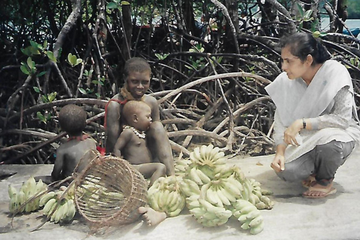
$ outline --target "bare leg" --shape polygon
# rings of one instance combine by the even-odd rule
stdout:
[[[158,158],[159,162],[163,163],[166,167],[166,174],[169,175],[174,175],[174,162],[172,154],[172,149],[166,132],[161,122],[156,121],[152,123],[150,128],[147,133],[148,138],[149,136],[148,146],[153,155],[154,158]]]
[[[167,218],[165,217],[167,217],[165,212],[159,212],[147,206],[145,207],[139,207],[139,210],[138,208],[139,213],[143,214],[142,216],[143,220],[147,223],[148,226],[155,226],[161,222]]]
[[[150,177],[150,185],[151,187],[155,180],[166,175],[166,168],[164,164],[160,163],[143,163],[145,164],[133,165],[146,179],[149,179]]]

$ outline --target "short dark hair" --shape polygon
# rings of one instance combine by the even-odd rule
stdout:
[[[131,72],[143,72],[147,71],[151,72],[151,68],[149,64],[145,59],[138,57],[134,57],[126,61],[124,69],[124,72],[125,80]]]
[[[83,130],[86,126],[86,121],[87,115],[84,109],[76,105],[72,104],[68,104],[61,109],[59,113],[59,122],[62,129],[62,130],[66,131],[69,135],[74,136],[81,135]]]
[[[331,59],[331,56],[324,45],[322,44],[320,39],[314,38],[312,34],[307,33],[303,32],[297,32],[297,33],[284,37],[280,39],[279,48],[283,48],[289,45],[291,54],[300,58],[304,62],[309,54],[314,58],[313,66],[318,63],[323,63],[327,60]]]

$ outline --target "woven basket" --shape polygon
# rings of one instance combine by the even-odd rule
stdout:
[[[142,174],[133,167],[127,161],[117,157],[97,155],[83,171],[78,176],[75,181],[75,202],[79,212],[90,224],[92,228],[98,228],[107,227],[132,223],[138,219],[140,215],[137,208],[147,205],[147,183]]]

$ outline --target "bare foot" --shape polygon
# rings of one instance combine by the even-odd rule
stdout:
[[[309,189],[303,193],[303,196],[306,198],[323,198],[328,196],[329,195],[336,193],[336,189],[334,187],[333,189],[333,184],[331,183],[325,186],[322,185],[318,183],[315,184],[309,187]]]
[[[145,222],[146,220],[147,225],[150,226],[154,226],[158,224],[163,221],[167,217],[165,212],[159,212],[149,207],[139,207],[138,211],[142,214],[142,217]]]

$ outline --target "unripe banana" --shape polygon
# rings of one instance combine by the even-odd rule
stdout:
[[[53,205],[56,205],[57,204],[57,200],[55,198],[51,198],[53,199],[48,200],[44,206],[43,211],[45,215],[48,215],[49,214],[51,209],[52,209]]]
[[[74,217],[76,213],[76,207],[74,202],[71,198],[70,200],[68,200],[66,204],[67,204],[67,210],[66,215],[64,219],[64,222],[68,222],[72,220]]]
[[[255,227],[250,229],[250,233],[254,235],[259,233],[263,230],[264,226],[263,220],[259,225]]]

